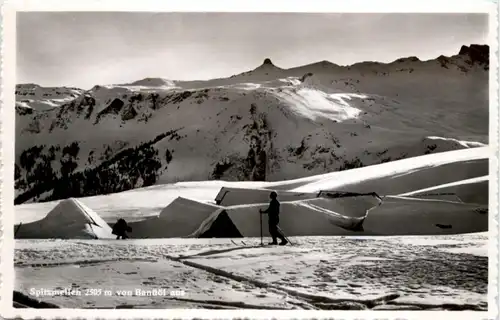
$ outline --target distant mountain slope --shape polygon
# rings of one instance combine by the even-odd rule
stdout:
[[[221,179],[228,180],[274,180],[288,179],[363,166],[431,153],[478,146],[488,143],[488,91],[489,47],[473,45],[462,47],[458,55],[422,61],[414,57],[400,59],[388,64],[366,62],[342,67],[326,61],[290,69],[278,68],[268,58],[256,69],[227,78],[204,81],[175,81],[159,78],[148,78],[128,84],[97,86],[87,91],[74,88],[45,88],[35,85],[18,85],[16,89],[16,203],[40,201],[109,193],[155,184],[189,180]],[[467,144],[463,140],[479,142]]]
[[[21,84],[16,86],[16,105],[18,112],[22,113],[24,109],[32,109],[40,111],[48,110],[65,104],[73,100],[82,94],[84,90],[76,88],[58,87],[53,87],[45,88],[35,84]]]

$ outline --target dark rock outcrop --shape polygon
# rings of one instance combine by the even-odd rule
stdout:
[[[314,73],[309,72],[305,74],[300,78],[301,83],[302,82],[303,82],[308,78],[314,75],[312,74]]]
[[[272,59],[266,58],[263,63],[263,65],[274,65],[271,60]]]
[[[130,105],[128,105],[123,111],[121,118],[124,121],[130,120],[135,118],[138,114],[138,113],[135,109],[135,108]]]
[[[33,114],[33,109],[25,107],[19,106],[15,106],[16,114],[20,116],[29,115]]]
[[[489,65],[489,46],[487,45],[477,45],[473,44],[468,47],[469,46],[462,46],[459,52],[459,55],[464,56],[469,56],[473,64],[474,63],[485,64]]]
[[[411,57],[401,58],[394,61],[396,63],[413,62],[417,62],[421,60],[418,57],[414,56],[409,56]]]
[[[100,119],[104,116],[109,114],[118,115],[122,109],[124,105],[123,101],[117,98],[115,98],[109,105],[100,112],[97,114],[96,123],[98,123]]]

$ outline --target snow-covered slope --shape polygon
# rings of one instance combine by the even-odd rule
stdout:
[[[16,125],[16,203],[50,200],[104,194],[157,184],[194,180],[257,180],[276,181],[359,167],[432,153],[481,146],[488,143],[488,47],[473,46],[461,48],[459,55],[424,61],[409,57],[388,64],[362,63],[343,67],[326,61],[289,69],[278,68],[268,59],[254,70],[227,78],[204,81],[172,81],[160,78],[149,78],[126,84],[96,86],[90,90],[68,89],[57,96],[44,96],[50,90],[33,85],[19,85],[18,90],[33,98],[24,99],[18,94]],[[262,152],[257,153],[264,166],[253,163],[255,144],[260,144]],[[51,98],[52,108],[42,108]],[[75,95],[71,101],[67,93]]]
[[[289,235],[396,235],[451,234],[488,231],[488,189],[485,163],[491,154],[491,148],[484,147],[428,155],[360,168],[280,182],[244,182],[226,183],[209,181],[203,182],[188,182],[137,189],[110,195],[80,198],[79,202],[94,210],[108,223],[114,223],[119,218],[125,218],[133,228],[132,238],[195,237],[219,237],[258,236],[260,231],[258,209],[266,208],[270,191],[277,190],[281,205],[280,223]],[[20,229],[25,231],[24,237],[45,238],[47,234],[32,228],[25,229],[26,222],[38,219],[52,221],[51,227],[59,231],[65,225],[64,221],[50,220],[51,214],[43,219],[51,203],[57,209],[65,202],[51,202],[16,206],[16,222],[23,223]],[[428,198],[423,193],[429,190],[456,192],[458,197],[452,199]],[[29,224],[39,226],[40,222],[33,222]]]
[[[201,202],[229,206],[241,204],[262,204],[268,202],[269,189],[278,191],[281,201],[295,201],[315,198],[321,190],[333,190],[378,192],[380,196],[391,195],[413,196],[429,190],[445,188],[460,184],[465,184],[461,189],[460,193],[468,192],[468,197],[476,196],[483,199],[480,203],[487,203],[488,195],[488,188],[479,188],[473,183],[466,183],[479,179],[488,181],[488,158],[493,154],[490,147],[467,149],[427,155],[372,166],[278,182],[257,182],[253,181],[239,182],[211,181],[183,182],[139,188],[117,193],[79,198],[79,201],[98,213],[105,221],[113,223],[120,217],[130,221],[138,221],[148,217],[156,217],[167,207],[178,198],[186,198]],[[26,223],[41,219],[61,201],[49,201],[51,202],[22,204],[15,206],[15,223]],[[447,193],[458,190],[446,190]],[[405,181],[410,183],[405,187]]]
[[[16,86],[16,108],[17,112],[22,114],[24,112],[29,113],[34,111],[32,110],[40,111],[44,111],[59,107],[81,96],[84,90],[76,88],[62,87],[44,87],[34,84],[21,84]]]

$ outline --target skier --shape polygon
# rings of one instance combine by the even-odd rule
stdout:
[[[121,238],[124,239],[125,239],[129,238],[127,234],[127,230],[128,232],[132,232],[132,228],[131,227],[127,225],[126,221],[120,217],[114,225],[112,230],[112,234],[117,235],[117,240]]]
[[[270,199],[271,199],[269,207],[265,210],[258,210],[262,214],[268,213],[268,217],[269,231],[271,235],[273,241],[268,245],[277,245],[277,237],[282,241],[278,245],[286,245],[288,242],[278,228],[279,218],[279,212],[280,204],[277,198],[277,193],[273,191],[270,195]]]

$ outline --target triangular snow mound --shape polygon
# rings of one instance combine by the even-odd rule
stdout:
[[[364,235],[438,235],[471,233],[488,231],[488,205],[467,204],[458,202],[400,197],[384,197],[382,205],[370,211],[363,223]]]
[[[368,211],[380,204],[380,199],[370,195],[332,199],[317,199],[285,202],[281,201],[280,226],[288,236],[321,236],[358,234],[362,229],[362,222]],[[229,233],[233,232],[231,225],[227,222],[225,217],[219,217],[226,214],[234,226],[243,237],[260,237],[260,218],[259,209],[266,209],[268,204],[252,204],[227,207],[216,211],[200,225],[197,231],[193,233],[191,237],[200,237],[205,234],[210,234],[211,237],[230,237]],[[267,215],[262,215],[263,234],[269,237]],[[220,228],[215,222],[222,220],[229,229]]]
[[[46,217],[40,220],[27,224],[23,224],[15,226],[15,238],[30,238],[45,239],[49,238],[72,239],[108,239],[115,238],[109,225],[94,211],[84,205],[76,199],[72,198],[62,201],[48,213]]]
[[[250,204],[265,203],[270,200],[269,195],[274,190],[262,189],[256,189],[234,188],[222,187],[215,199],[216,203],[223,206],[228,206],[244,204]],[[317,198],[317,193],[305,193],[297,192],[279,191],[279,197],[281,201],[291,201]]]
[[[184,198],[178,197],[171,203],[161,211],[158,217],[154,217],[139,221],[128,223],[132,228],[132,232],[128,234],[132,238],[159,238],[184,237],[194,232],[207,217],[221,207],[210,204]]]

